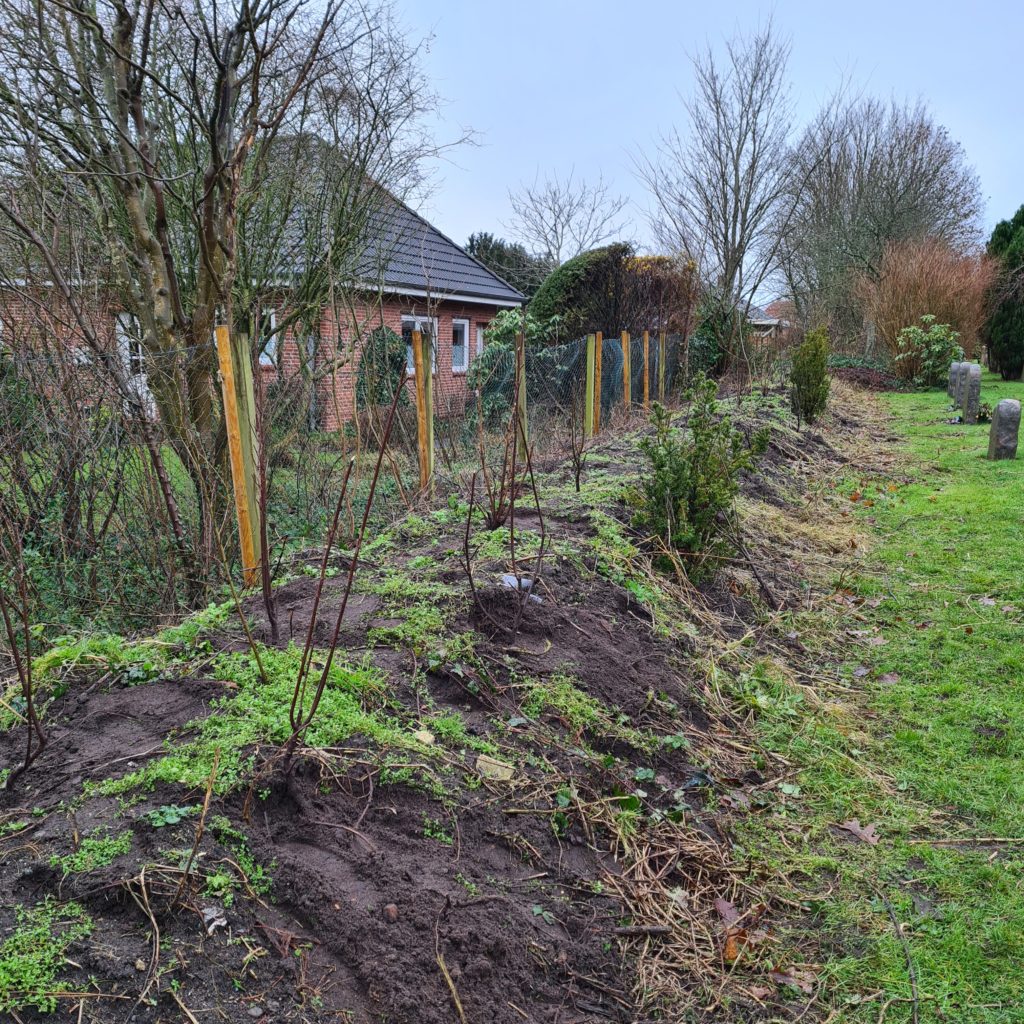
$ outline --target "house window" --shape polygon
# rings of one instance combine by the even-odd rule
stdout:
[[[463,373],[468,369],[469,349],[469,319],[454,319],[452,327],[452,371],[458,373]]]
[[[272,308],[262,309],[257,326],[259,362],[261,366],[276,366],[278,361],[278,336],[276,332],[276,313]]]
[[[116,323],[118,348],[121,360],[129,377],[141,377],[144,373],[143,348],[137,319],[131,314],[123,313],[118,315]],[[76,352],[76,361],[80,360]]]
[[[484,337],[484,325],[478,324],[476,328],[476,354],[481,355],[483,351],[485,338]]]
[[[402,336],[406,345],[407,361],[407,371],[410,376],[414,375],[415,371],[412,345],[413,331],[429,334],[432,340],[437,338],[437,318],[418,317],[414,315],[402,315]],[[432,345],[432,369],[436,371],[436,347],[436,339]]]

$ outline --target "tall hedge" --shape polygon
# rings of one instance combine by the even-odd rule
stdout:
[[[1024,369],[1024,206],[1021,206],[1011,220],[1000,222],[994,230],[988,245],[988,254],[998,261],[1000,268],[1000,279],[994,296],[993,307],[985,329],[985,340],[988,347],[992,369],[997,370],[1005,380],[1020,378]]]
[[[596,330],[612,331],[624,328],[621,309],[628,261],[633,255],[632,247],[625,243],[614,243],[581,254],[558,267],[541,284],[530,303],[529,312],[541,322],[560,314],[564,331],[569,336]]]

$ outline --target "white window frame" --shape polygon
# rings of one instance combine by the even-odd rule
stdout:
[[[134,314],[123,312],[116,315],[116,326],[119,356],[126,374],[130,379],[145,378],[144,358],[141,340],[138,335],[138,322]],[[80,361],[76,350],[76,362]],[[135,363],[137,368],[132,369]]]
[[[437,353],[438,319],[434,317],[419,316],[414,314],[402,314],[401,321],[403,332],[406,324],[411,324],[413,331],[422,331],[423,323],[430,324],[432,344],[432,355],[431,364],[433,373],[437,371]],[[407,368],[407,374],[411,377],[415,375],[415,370],[411,342],[406,344]]]
[[[276,310],[269,307],[261,311],[260,321],[261,335],[263,334],[263,326],[269,323],[268,337],[265,343],[261,344],[258,356],[258,361],[260,366],[278,367],[279,337],[276,333]]]
[[[485,328],[483,324],[477,324],[476,329],[476,355],[478,356],[483,353],[485,341],[485,336],[484,334]]]
[[[470,358],[470,322],[469,318],[452,318],[452,370],[453,374],[465,374],[468,370]],[[455,353],[454,336],[456,328],[459,324],[464,328],[463,345],[463,360],[462,365],[457,366],[454,359]]]

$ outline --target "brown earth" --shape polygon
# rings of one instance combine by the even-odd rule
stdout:
[[[731,864],[727,822],[766,785],[767,765],[756,771],[738,723],[713,698],[696,657],[711,639],[740,637],[757,623],[765,594],[743,560],[700,590],[678,585],[679,600],[693,610],[689,629],[665,629],[647,603],[604,573],[593,520],[565,501],[542,505],[544,528],[563,552],[547,556],[533,591],[540,600],[522,603],[499,579],[511,567],[508,557],[473,560],[474,603],[461,561],[464,525],[433,519],[430,531],[399,531],[395,556],[368,555],[342,622],[341,649],[355,660],[368,653],[415,729],[425,709],[459,712],[470,740],[492,741],[514,772],[510,780],[489,777],[471,747],[445,752],[444,802],[429,787],[382,777],[381,753],[356,736],[345,750],[302,751],[286,770],[270,746],[255,750],[256,782],[212,801],[207,820],[223,815],[273,881],[261,894],[240,860],[237,834],[208,825],[198,846],[198,872],[226,872],[239,883],[228,902],[200,888],[165,851],[192,847],[197,818],[154,829],[144,815],[165,805],[201,805],[204,792],[163,785],[135,802],[86,794],[82,785],[121,776],[181,737],[233,689],[216,678],[216,652],[248,649],[237,620],[210,636],[210,649],[170,676],[131,686],[123,674],[79,669],[47,711],[48,748],[15,790],[0,792],[0,824],[28,821],[26,828],[0,834],[0,937],[14,934],[14,906],[75,899],[94,920],[91,937],[75,942],[61,978],[82,996],[60,996],[60,1009],[86,1021],[342,1021],[397,1024],[642,1021],[638,988],[697,991],[702,969],[721,975],[722,919],[714,900],[748,901]],[[376,641],[370,631],[393,628],[403,619],[368,583],[429,557],[448,636],[476,635],[473,663],[432,658],[430,650]],[[809,478],[842,462],[826,436],[806,430],[776,437],[762,466],[742,483],[746,500],[784,509],[799,508]],[[615,713],[608,722],[583,727],[553,707],[524,712],[525,679],[556,680],[565,674]],[[796,1018],[805,1005],[740,976],[729,999],[705,1017],[736,1021]],[[50,857],[70,854],[85,835],[102,827],[131,833],[131,849],[104,867],[63,876]],[[312,613],[317,580],[302,575],[278,588],[279,646],[303,641]],[[802,584],[799,551],[775,562],[749,539],[764,578],[782,602]],[[336,556],[312,632],[316,646],[327,644],[341,601],[348,561]],[[635,441],[611,438],[596,449],[609,476],[636,469]],[[25,736],[17,728],[0,735],[0,765],[16,765]],[[268,644],[271,636],[259,597],[244,604],[255,639]],[[685,907],[664,918],[644,915],[675,892],[686,894]],[[668,927],[691,931],[678,948],[656,949]],[[646,814],[639,833],[622,817],[635,803]],[[519,529],[540,530],[537,509],[518,514]],[[679,740],[644,748],[636,730]],[[617,502],[606,509],[625,525],[629,512]],[[16,1018],[27,1023],[47,1016],[25,1008]],[[747,421],[751,430],[769,415],[754,412]],[[203,911],[224,921],[208,930]]]

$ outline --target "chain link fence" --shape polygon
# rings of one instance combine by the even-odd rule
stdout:
[[[218,390],[211,392],[206,447],[200,447],[169,420],[156,393],[158,385],[176,387],[198,365],[217,365],[212,339],[211,344],[153,354],[128,344],[101,354],[66,344],[7,346],[0,349],[0,522],[21,547],[42,629],[52,636],[84,627],[129,630],[174,617],[221,595],[240,565],[227,435]],[[256,450],[264,454],[252,485],[264,514],[271,573],[291,571],[321,545],[335,513],[342,477],[351,462],[351,479],[341,511],[339,536],[341,547],[357,535],[390,405],[380,399],[352,401],[347,414],[325,430],[325,394],[337,394],[333,384],[304,371],[263,371],[257,362],[254,382]],[[516,359],[513,345],[489,344],[471,360],[465,375],[434,378],[434,499],[464,492],[473,471],[501,463],[516,402]],[[525,350],[525,381],[528,433],[536,464],[547,467],[567,458],[582,436],[586,418],[587,338]],[[370,522],[370,536],[422,500],[415,384],[407,381],[399,401],[390,442],[385,451]],[[643,411],[645,362],[642,336],[630,339],[630,406],[624,403],[623,347],[619,337],[601,343],[600,423],[602,431]],[[685,376],[685,342],[670,335],[664,345],[664,393],[671,397]],[[658,399],[662,374],[659,338],[651,333],[646,350],[647,397]]]

